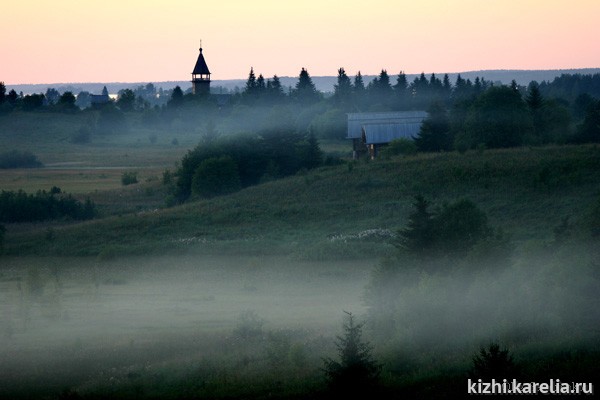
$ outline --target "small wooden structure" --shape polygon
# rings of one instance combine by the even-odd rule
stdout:
[[[380,148],[388,144],[393,140],[401,138],[411,139],[418,134],[423,121],[428,115],[426,111],[400,111],[396,112],[349,113],[347,123],[347,139],[351,139],[353,143],[353,158],[357,159],[362,155],[368,153],[371,158],[375,158],[378,154]]]

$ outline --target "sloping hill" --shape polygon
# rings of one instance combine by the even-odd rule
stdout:
[[[10,227],[4,243],[7,254],[86,255],[106,257],[122,254],[192,251],[216,253],[282,253],[310,259],[371,257],[390,248],[390,237],[405,224],[415,194],[422,194],[436,205],[464,197],[471,198],[490,218],[492,225],[502,228],[517,243],[533,240],[550,240],[555,227],[567,216],[578,226],[584,227],[586,216],[599,195],[600,179],[600,149],[596,146],[565,146],[554,147],[424,155],[354,163],[322,168],[285,179],[265,183],[231,195],[207,200],[197,200],[177,207],[115,217],[56,228],[51,241],[47,237],[47,227],[16,233]]]

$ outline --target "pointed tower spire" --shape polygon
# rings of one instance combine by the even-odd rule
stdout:
[[[210,76],[211,74],[209,70],[203,55],[202,40],[200,40],[200,44],[199,55],[196,63],[192,73],[192,89],[194,95],[206,95],[210,93]]]

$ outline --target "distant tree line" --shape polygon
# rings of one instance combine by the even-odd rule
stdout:
[[[331,93],[322,93],[317,90],[307,69],[301,68],[295,87],[283,87],[278,76],[267,78],[251,69],[243,88],[227,95],[196,96],[177,87],[169,91],[158,89],[152,84],[121,90],[116,99],[102,105],[91,105],[89,92],[82,92],[75,96],[70,92],[60,93],[50,87],[45,94],[21,95],[12,90],[6,94],[6,87],[0,83],[0,114],[14,110],[48,112],[89,113],[88,122],[70,139],[74,143],[86,143],[92,140],[94,134],[115,134],[137,125],[162,132],[195,132],[214,135],[256,132],[268,129],[292,130],[305,134],[309,132],[322,139],[343,139],[346,135],[346,112],[427,110],[431,115],[416,143],[419,151],[463,150],[479,147],[507,147],[550,143],[593,142],[600,140],[595,124],[600,92],[600,75],[562,75],[549,82],[532,82],[526,87],[516,84],[504,85],[478,77],[473,80],[462,78],[460,73],[452,83],[449,76],[422,73],[410,82],[403,71],[394,76],[383,70],[367,84],[360,71],[351,78],[343,68],[338,69],[336,83]]]
[[[60,219],[86,220],[94,218],[97,212],[94,203],[88,199],[83,203],[75,199],[70,195],[62,194],[59,188],[54,187],[50,192],[43,191],[39,191],[35,194],[28,194],[21,190],[16,192],[3,190],[0,194],[0,222],[14,223],[19,222],[30,222]]]

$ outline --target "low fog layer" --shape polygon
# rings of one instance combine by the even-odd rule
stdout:
[[[2,381],[11,383],[4,390],[22,390],[30,385],[60,385],[82,389],[105,384],[111,375],[139,373],[158,366],[170,369],[227,364],[246,357],[269,360],[266,367],[290,362],[300,365],[303,371],[318,367],[321,358],[333,354],[335,335],[339,333],[344,310],[352,311],[362,320],[368,320],[366,335],[375,346],[375,354],[382,360],[396,362],[429,362],[445,354],[470,353],[480,345],[498,340],[514,348],[562,343],[572,346],[585,342],[595,334],[600,318],[597,296],[598,280],[589,254],[579,253],[571,269],[563,265],[570,256],[566,250],[561,252],[542,252],[534,257],[515,261],[510,268],[498,270],[481,266],[470,271],[464,267],[450,274],[409,270],[385,272],[385,263],[379,266],[362,261],[318,263],[297,262],[283,257],[221,257],[193,256],[119,259],[108,261],[51,258],[9,259],[1,274],[2,341],[0,347]],[[376,281],[386,275],[386,284]],[[278,362],[281,350],[286,356]]]

